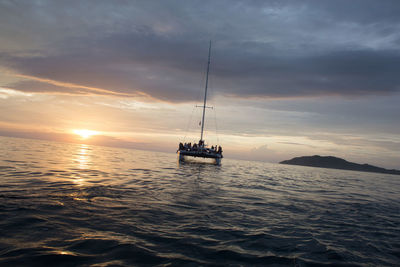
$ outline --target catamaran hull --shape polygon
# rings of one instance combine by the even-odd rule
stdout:
[[[220,164],[223,157],[221,154],[214,153],[210,153],[197,151],[190,151],[178,150],[177,153],[178,153],[178,157],[180,161],[184,161],[185,159],[185,157],[204,158],[210,158],[215,160],[216,164]]]

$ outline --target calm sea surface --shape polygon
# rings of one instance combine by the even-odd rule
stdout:
[[[161,266],[189,265],[250,266],[317,266],[321,265],[346,266],[400,266],[400,176],[291,166],[224,159],[221,166],[193,163],[178,164],[175,154],[161,153],[0,137],[0,266],[73,266],[77,265],[112,266],[156,265]]]

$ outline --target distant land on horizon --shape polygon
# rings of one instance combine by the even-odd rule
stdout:
[[[308,156],[296,157],[292,159],[280,162],[280,164],[296,165],[312,167],[318,167],[335,169],[348,170],[380,173],[389,174],[400,175],[400,170],[393,169],[391,170],[371,165],[367,164],[360,164],[347,161],[343,159],[331,156],[323,156],[316,155],[312,156]]]

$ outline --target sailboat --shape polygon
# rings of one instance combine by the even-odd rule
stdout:
[[[187,144],[179,143],[179,147],[177,151],[178,156],[180,161],[184,161],[185,157],[193,157],[210,158],[215,160],[215,163],[219,165],[221,163],[221,159],[223,158],[221,146],[211,147],[211,148],[207,146],[203,138],[205,121],[205,113],[207,101],[207,97],[208,83],[210,63],[211,47],[211,40],[209,44],[208,58],[205,89],[203,105],[202,106],[202,112],[201,129],[200,138],[199,142],[192,145],[191,143]]]

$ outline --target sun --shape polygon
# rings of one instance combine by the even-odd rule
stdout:
[[[73,133],[78,135],[83,139],[87,139],[94,135],[97,135],[98,133],[99,132],[95,131],[84,129],[75,129],[77,130],[73,130]]]

